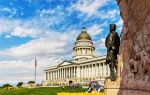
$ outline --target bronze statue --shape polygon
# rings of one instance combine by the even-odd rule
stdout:
[[[118,64],[117,60],[117,56],[119,52],[120,41],[120,37],[118,35],[116,31],[115,33],[116,27],[116,25],[114,24],[110,24],[110,32],[106,38],[105,43],[105,45],[107,49],[107,51],[106,64],[109,64],[110,70],[110,77],[111,81],[115,81],[116,79],[116,73],[115,73],[117,70],[117,64]]]

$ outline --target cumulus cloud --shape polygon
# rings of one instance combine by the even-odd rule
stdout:
[[[2,16],[7,15],[8,13],[9,16],[8,17],[10,18],[16,14],[17,10],[14,8],[2,7],[1,9],[0,7],[0,11]],[[4,15],[2,15],[2,14],[3,14]]]
[[[103,19],[109,19],[107,18],[111,19],[115,19],[116,15],[120,14],[119,13],[119,11],[115,9],[112,9],[108,10],[107,11],[105,10],[101,11],[98,15],[97,13],[97,16],[102,18]]]
[[[12,37],[13,36],[25,37],[30,36],[34,37],[37,36],[39,34],[43,34],[39,32],[41,31],[33,29],[26,29],[22,27],[18,26],[19,27],[15,27],[13,31],[11,33]]]
[[[117,32],[120,33],[121,33],[123,24],[123,20],[121,18],[116,22],[117,28]]]
[[[108,0],[84,0],[82,1],[78,1],[75,6],[76,9],[83,13],[86,13],[88,17],[93,16],[91,15],[95,15],[99,8],[105,5]]]
[[[20,81],[27,82],[30,80],[34,80],[34,74],[35,68],[34,70],[35,63],[35,59],[30,59],[32,60],[14,60],[4,61],[0,61],[0,64],[3,66],[0,66],[0,71],[1,69],[0,76],[0,83],[16,83]],[[37,81],[41,83],[43,81],[44,77],[44,72],[43,70],[50,66],[56,65],[62,61],[62,60],[59,59],[54,57],[49,58],[47,57],[38,57],[37,60]]]
[[[90,35],[93,36],[100,34],[103,30],[104,29],[99,26],[101,25],[96,24],[92,25],[92,26],[87,29],[89,30],[87,30]]]

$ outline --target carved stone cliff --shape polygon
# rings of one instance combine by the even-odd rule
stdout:
[[[123,68],[121,74],[122,79],[120,88],[131,89],[129,90],[135,91],[132,95],[150,95],[150,0],[117,0],[118,4],[120,8],[120,14],[124,22],[122,32],[121,42],[120,51],[121,60],[120,63],[123,63]],[[127,94],[128,92],[126,91],[126,94],[123,94],[124,92],[120,90],[120,91],[118,95],[130,95],[132,94]]]

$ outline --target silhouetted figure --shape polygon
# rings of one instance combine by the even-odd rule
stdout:
[[[110,24],[110,32],[106,38],[105,43],[106,48],[107,46],[107,51],[106,64],[109,64],[110,70],[110,77],[111,81],[115,81],[116,79],[116,78],[115,75],[116,77],[115,71],[117,71],[117,64],[118,64],[117,60],[117,56],[119,52],[120,41],[120,37],[118,35],[116,31],[115,33],[116,27],[116,25],[114,24]]]

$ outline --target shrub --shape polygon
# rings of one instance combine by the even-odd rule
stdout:
[[[14,87],[12,85],[8,84],[4,84],[2,87],[2,88],[9,87]]]
[[[18,82],[17,87],[21,87],[23,83],[24,82]]]
[[[34,81],[29,81],[28,84],[34,84],[36,82]]]

